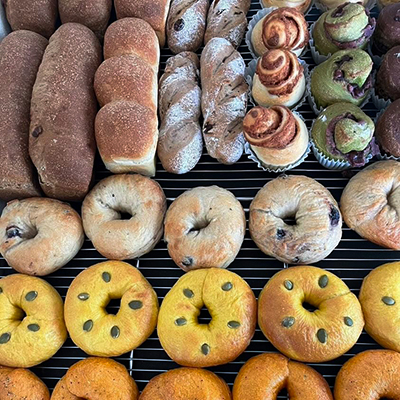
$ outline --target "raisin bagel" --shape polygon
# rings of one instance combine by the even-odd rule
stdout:
[[[358,354],[345,363],[339,372],[335,382],[334,394],[335,400],[374,400],[385,399],[400,400],[400,354],[396,352],[388,350],[370,350]]]
[[[121,355],[136,348],[146,340],[154,330],[156,325],[158,312],[158,299],[154,290],[138,269],[124,262],[116,261],[107,261],[93,266],[81,272],[73,281],[67,293],[65,304],[65,320],[68,331],[74,343],[90,355],[112,357]],[[106,307],[112,299],[121,299],[119,312],[115,315],[107,313]]]
[[[26,369],[17,369],[0,367],[0,399],[9,400],[49,400],[50,396],[49,391],[45,384],[33,373]]]
[[[65,265],[77,254],[83,243],[84,237],[81,218],[69,205],[56,200],[45,198],[31,198],[22,200],[13,200],[4,208],[0,219],[0,251],[9,265],[19,272],[31,275],[43,276],[51,273]]]
[[[57,384],[52,395],[51,400],[79,400],[83,399],[100,400],[106,399],[119,400],[137,400],[139,394],[137,386],[135,382],[123,365],[111,359],[103,358],[87,358],[77,363],[70,367],[66,374]]]
[[[191,367],[206,367],[224,364],[236,359],[248,346],[255,331],[256,319],[256,299],[250,287],[241,277],[227,270],[214,268],[191,271],[179,279],[165,297],[160,309],[157,329],[159,338],[162,346],[169,356],[180,365]],[[198,317],[203,306],[207,307],[212,318],[210,324],[199,324]]]
[[[99,182],[86,197],[82,206],[82,219],[85,232],[98,252],[108,259],[122,260],[136,258],[152,250],[162,236],[163,228],[163,221],[166,209],[166,200],[163,190],[156,181],[138,174],[122,174],[108,177]],[[129,214],[129,219],[123,219],[123,214]]]
[[[345,187],[340,202],[344,220],[349,227],[354,230],[362,237],[383,247],[400,250],[400,220],[398,216],[400,213],[400,162],[392,160],[385,160],[370,165],[354,176]]]
[[[328,190],[318,182],[306,176],[294,176],[282,175],[267,183],[257,194],[250,206],[249,228],[251,236],[261,251],[283,262],[296,264],[301,263],[307,264],[318,262],[330,254],[340,241],[342,234],[342,219],[337,203]],[[295,218],[295,225],[290,225],[284,221],[289,218]]]
[[[383,347],[400,352],[400,330],[398,322],[400,318],[400,262],[393,262],[378,267],[371,271],[364,280],[360,291],[359,298],[363,310],[365,321],[365,329],[369,335]]]
[[[56,290],[49,284],[42,279],[20,274],[15,274],[0,279],[0,365],[10,367],[27,368],[41,363],[52,357],[64,343],[67,337],[67,333],[64,322],[62,299]]]
[[[246,219],[242,206],[232,193],[225,189],[215,186],[209,187],[199,187],[186,191],[175,200],[168,209],[165,220],[165,232],[164,239],[167,243],[169,253],[171,257],[179,267],[186,271],[195,269],[212,267],[225,268],[233,261],[238,253],[243,242],[246,226]]]
[[[149,382],[140,396],[140,400],[163,400],[165,399],[172,400],[231,400],[231,394],[228,385],[219,377],[210,371],[198,368],[178,368],[159,375],[154,378]]]
[[[258,319],[260,328],[269,341],[281,352],[292,359],[305,362],[324,362],[337,358],[349,350],[357,341],[363,329],[364,321],[361,306],[357,298],[340,278],[329,272],[319,268],[308,266],[299,266],[282,270],[272,277],[261,292],[258,302]],[[315,308],[314,313],[305,308],[308,304]]]
[[[262,354],[252,358],[244,364],[235,380],[233,391],[233,400],[276,400],[280,391],[286,388],[289,396],[291,400],[333,400],[332,394],[328,384],[324,378],[316,371],[312,368],[306,365],[289,360],[285,356],[278,354]]]

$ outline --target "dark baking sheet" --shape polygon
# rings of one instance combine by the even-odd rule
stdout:
[[[198,186],[217,185],[232,191],[241,202],[247,214],[250,203],[259,189],[277,175],[264,172],[244,155],[239,162],[231,166],[223,166],[207,155],[205,151],[202,158],[194,170],[187,174],[178,176],[166,173],[158,161],[156,179],[164,189],[169,204],[185,190]],[[344,225],[342,241],[329,257],[316,265],[332,272],[342,278],[357,296],[362,280],[373,268],[384,263],[398,260],[399,256],[398,252],[384,249],[364,240]],[[151,378],[170,369],[180,367],[166,356],[155,331],[146,342],[133,352],[116,358],[128,368],[141,390]],[[282,263],[267,256],[258,249],[247,232],[241,251],[235,261],[230,265],[229,270],[238,274],[249,283],[257,296],[270,277],[285,267]],[[169,257],[164,243],[160,242],[153,251],[137,260],[132,260],[131,264],[136,265],[153,286],[157,293],[161,304],[165,295],[183,273]],[[57,289],[63,297],[75,276],[85,268],[105,260],[94,248],[90,241],[86,240],[83,247],[75,258],[69,264],[45,279]],[[52,389],[70,366],[85,357],[85,353],[78,349],[69,338],[62,348],[52,359],[32,369]],[[289,173],[309,176],[317,180],[328,188],[338,201],[348,179],[343,173],[324,169],[310,153],[306,161]],[[243,364],[251,357],[264,352],[276,351],[257,327],[255,335],[248,349],[235,362],[209,369],[216,372],[232,386],[237,373]],[[379,347],[364,331],[357,343],[346,355],[327,363],[309,364],[324,375],[331,387],[340,368],[349,358],[362,351]],[[309,105],[305,104],[299,110],[310,128],[315,116]],[[96,182],[109,175],[98,156],[95,167],[95,176]],[[12,275],[13,271],[1,257],[0,262],[0,276]],[[251,10],[248,15],[249,20],[261,8],[258,0],[252,0]],[[246,46],[242,45],[239,49],[247,64],[252,59]],[[314,6],[307,16],[309,22],[315,21],[320,13]],[[363,108],[373,119],[377,112],[373,104],[369,103]],[[161,72],[171,52],[163,49],[161,59]],[[303,58],[312,69],[314,65],[309,49]],[[74,204],[76,209],[80,210],[80,204]],[[372,15],[378,14],[376,7]],[[281,400],[287,396],[278,396]]]

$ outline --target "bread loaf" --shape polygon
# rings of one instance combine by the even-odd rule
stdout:
[[[74,22],[82,24],[90,28],[100,40],[103,37],[109,20],[112,6],[112,0],[58,0],[58,5],[61,21],[64,24],[70,22]]]
[[[199,59],[195,53],[184,52],[168,59],[164,73],[160,80],[159,98],[160,104],[160,116],[161,122],[158,146],[158,155],[165,170],[172,173],[183,174],[193,169],[201,157],[203,146],[202,134],[199,120],[201,113],[201,90],[198,84],[199,76]]]
[[[209,9],[207,21],[207,28],[205,34],[205,41],[206,45],[212,38],[218,37],[227,39],[236,48],[241,44],[247,27],[247,20],[246,16],[250,8],[251,0],[214,0]]]
[[[232,164],[239,160],[243,152],[244,143],[243,126],[243,120],[246,112],[248,93],[248,85],[244,79],[245,63],[241,56],[226,39],[214,38],[208,42],[203,51],[201,59],[202,103],[202,110],[204,119],[203,132],[205,143],[210,156],[225,164]]]
[[[209,7],[209,0],[201,0],[197,1],[189,0],[172,0],[169,14],[167,22],[167,30],[168,46],[174,54],[185,51],[191,51],[195,52],[199,49],[203,42],[206,24],[207,14]]]
[[[35,171],[29,156],[29,138],[30,102],[37,72],[47,45],[47,40],[37,33],[21,30],[10,34],[0,43],[0,135],[1,139],[0,144],[0,198],[8,201],[13,199],[40,196],[40,188]]]
[[[29,144],[29,152],[32,160],[38,171],[41,186],[47,196],[67,201],[73,201],[82,199],[88,191],[92,179],[95,150],[94,123],[97,107],[96,100],[93,89],[93,81],[95,72],[101,61],[101,47],[94,33],[85,26],[74,23],[68,23],[60,27],[50,40],[42,61],[33,90],[31,105],[31,118]]]
[[[55,30],[56,22],[58,15],[57,0],[3,0],[5,7],[7,19],[11,26],[12,30],[29,30],[40,34],[48,38],[52,35]]]
[[[166,40],[166,36],[165,32],[166,28],[166,22],[169,10],[171,0],[114,0],[114,4],[116,12],[117,19],[122,19],[128,17],[133,17],[144,20],[149,23],[154,30],[159,40],[160,46],[164,47]]]
[[[106,59],[97,70],[94,85],[96,94],[102,108],[97,114],[95,128],[97,145],[101,156],[107,168],[114,173],[136,172],[150,176],[155,175],[155,158],[158,136],[157,101],[158,92],[157,75],[159,60],[159,46],[156,34],[148,23],[136,18],[126,18],[115,22],[107,29],[104,42],[104,53]]]

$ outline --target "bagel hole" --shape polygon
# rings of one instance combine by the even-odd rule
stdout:
[[[205,219],[197,221],[196,221],[194,225],[190,228],[189,233],[195,232],[196,233],[200,232],[203,229],[207,228],[210,224],[211,221],[209,221]]]
[[[277,399],[289,399],[289,396],[286,388],[284,388],[280,390],[277,395]]]
[[[290,216],[283,218],[283,220],[286,225],[293,226],[297,224],[296,220],[294,215],[292,216]]]
[[[21,308],[17,306],[15,307],[14,316],[14,320],[22,322],[24,320],[27,315],[25,311]]]
[[[119,220],[130,220],[133,216],[129,213],[122,211],[117,211],[119,215]]]
[[[200,324],[204,324],[208,325],[211,322],[212,316],[211,316],[207,307],[203,306],[200,311],[200,313],[198,316],[198,323]]]
[[[121,304],[121,298],[116,298],[118,299],[111,299],[105,308],[105,309],[108,314],[115,315],[119,312]]]
[[[315,306],[305,301],[302,303],[303,309],[304,307],[307,311],[312,312],[316,312],[314,311],[318,310],[318,307]]]

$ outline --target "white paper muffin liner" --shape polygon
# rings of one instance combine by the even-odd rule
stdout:
[[[315,3],[316,8],[323,12],[324,12],[330,9],[327,7],[318,0],[314,0],[314,5]],[[376,3],[376,0],[368,0],[365,8],[371,10],[375,7]],[[342,3],[342,4],[346,2],[347,1],[343,0]]]
[[[318,50],[316,49],[313,36],[313,32],[315,25],[316,21],[310,25],[310,39],[309,43],[313,60],[316,64],[320,64],[328,59],[332,54],[330,52],[328,55],[324,55],[320,54]]]
[[[384,153],[382,149],[380,149],[380,154],[377,155],[377,159],[380,160],[393,160],[400,161],[400,157],[398,157],[388,154]],[[382,109],[376,114],[374,121],[376,127],[376,125],[379,119],[383,114],[386,110],[387,107]]]
[[[245,70],[245,77],[250,89],[249,95],[249,99],[252,105],[256,106],[257,104],[252,95],[253,78],[255,74],[259,58],[250,61],[248,65]],[[306,100],[307,96],[307,90],[305,90],[303,95],[299,102],[293,106],[289,107],[293,112],[303,105]],[[303,66],[306,83],[310,80],[310,75],[307,64],[305,61],[298,58],[299,63]]]
[[[308,156],[310,152],[311,148],[310,141],[308,143],[306,150],[301,158],[295,162],[286,166],[275,166],[267,164],[260,160],[257,156],[253,151],[250,144],[246,140],[244,148],[245,154],[247,154],[249,159],[255,162],[259,168],[267,172],[280,173],[290,170],[296,167],[302,163]],[[303,122],[305,122],[303,117],[298,113],[293,112],[295,115],[301,118]],[[309,137],[310,139],[310,132],[308,132]]]
[[[312,0],[310,3],[310,4],[304,13],[303,13],[305,16],[308,15],[308,14],[312,8],[313,4],[314,4],[314,0]],[[264,5],[262,0],[259,1],[259,2],[262,9],[267,7],[264,6]]]
[[[248,29],[245,36],[245,42],[253,58],[256,59],[259,57],[256,53],[254,49],[254,47],[251,40],[253,30],[256,25],[261,19],[275,10],[279,8],[277,7],[267,7],[269,8],[264,8],[258,11],[253,17],[250,21],[248,25]],[[307,47],[307,45],[303,50],[300,56],[306,51]]]

